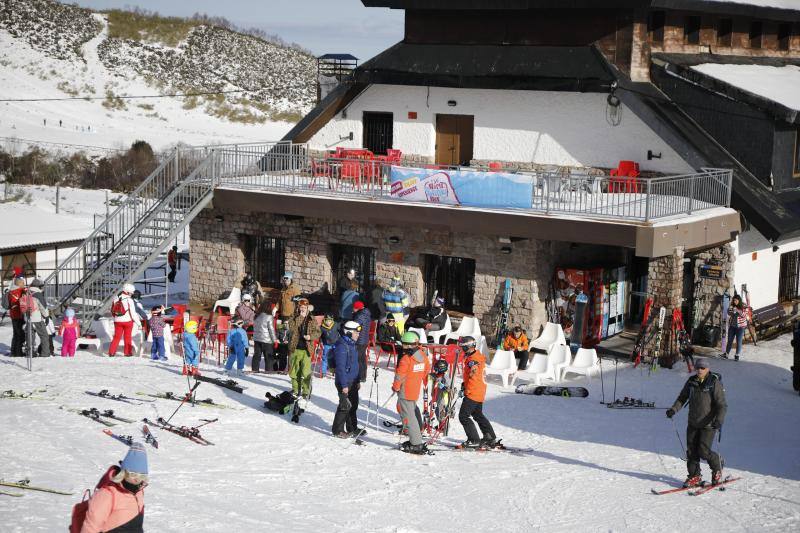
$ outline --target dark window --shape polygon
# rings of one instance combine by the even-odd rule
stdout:
[[[356,279],[359,285],[359,291],[362,295],[368,293],[374,285],[375,275],[375,259],[376,253],[374,248],[335,244],[331,244],[331,263],[333,275],[333,289],[332,291],[335,295],[339,290],[339,282],[343,279],[350,268],[356,269]]]
[[[363,117],[363,147],[371,151],[375,154],[386,155],[388,149],[393,148],[393,113],[364,112]]]
[[[752,21],[750,28],[749,37],[750,47],[756,49],[761,48],[762,44],[763,25],[761,21]]]
[[[13,279],[15,266],[21,268],[26,276],[36,276],[36,250],[24,250],[26,251],[6,252],[2,257],[2,279]]]
[[[650,37],[650,41],[654,43],[663,43],[664,37],[665,15],[665,11],[654,11],[649,14],[648,23],[648,32]]]
[[[793,168],[793,176],[796,178],[800,178],[800,128],[798,128],[795,133],[794,155]]]
[[[684,40],[685,44],[700,44],[700,37],[701,17],[697,16],[688,16],[685,18],[684,29]]]
[[[719,19],[717,22],[717,46],[726,47],[730,47],[732,43],[732,19]]]
[[[447,309],[468,313],[473,313],[473,303],[475,268],[475,260],[457,257],[429,255],[424,255],[425,265],[425,284],[426,302],[431,300],[435,291],[446,300]]]
[[[790,45],[792,30],[792,25],[789,23],[785,23],[783,24],[779,24],[777,37],[778,41],[778,49],[783,51],[787,51],[790,49]]]
[[[779,285],[779,302],[785,302],[791,301],[800,297],[800,250],[793,251],[781,254]]]
[[[273,237],[245,235],[245,261],[246,269],[263,287],[280,288],[281,279],[285,271],[285,240]]]

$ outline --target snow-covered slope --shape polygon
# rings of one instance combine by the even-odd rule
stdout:
[[[217,27],[194,24],[176,48],[157,43],[108,37],[108,16],[47,0],[7,0],[0,8],[0,99],[89,97],[97,100],[18,102],[0,102],[0,137],[114,148],[126,147],[139,138],[159,149],[181,142],[192,145],[279,139],[293,125],[283,117],[298,116],[308,110],[314,101],[314,58],[302,52]],[[245,89],[249,92],[199,98],[117,99],[121,96],[234,90]]]
[[[654,497],[649,490],[681,483],[686,473],[676,432],[662,410],[611,410],[600,404],[600,379],[591,379],[589,399],[516,395],[491,382],[484,410],[504,443],[526,449],[523,454],[454,452],[435,445],[436,456],[409,456],[396,450],[399,438],[382,427],[371,427],[362,448],[329,436],[336,405],[336,391],[331,379],[315,379],[311,406],[298,425],[261,407],[265,393],[289,388],[286,375],[249,375],[240,380],[247,388],[242,395],[202,383],[197,395],[234,408],[224,409],[184,406],[172,421],[193,426],[205,418],[220,418],[200,431],[216,445],[204,447],[155,428],[161,448],[148,448],[151,478],[146,493],[145,531],[240,532],[521,532],[632,531],[639,532],[796,531],[800,526],[800,413],[797,394],[791,390],[791,355],[787,336],[746,349],[743,362],[713,360],[713,370],[722,373],[729,405],[722,441],[713,445],[726,456],[726,473],[744,477],[727,490],[692,498],[684,493]],[[130,419],[168,417],[179,403],[160,399],[154,404],[132,405],[90,397],[83,391],[104,389],[126,394],[186,391],[186,379],[180,375],[179,360],[156,364],[144,358],[110,359],[82,350],[74,359],[34,359],[34,372],[28,373],[21,360],[0,357],[0,390],[28,391],[47,387],[38,400],[0,400],[0,425],[3,429],[0,472],[5,480],[27,478],[36,484],[75,492],[71,497],[26,491],[21,498],[0,497],[0,524],[5,532],[49,532],[63,529],[83,489],[93,486],[106,467],[122,458],[126,446],[102,434],[103,426],[59,407],[112,409]],[[640,397],[666,407],[672,403],[687,377],[684,367],[652,373],[620,363],[617,395]],[[379,387],[381,403],[389,397],[391,372],[381,369],[375,389],[371,380],[362,385],[360,419],[365,419]],[[605,396],[610,400],[614,363],[604,360]],[[139,436],[139,423],[113,427],[119,433]],[[0,348],[10,342],[11,329],[7,322],[0,329]],[[685,440],[685,411],[676,416],[680,438]],[[465,438],[457,422],[446,443]],[[391,400],[380,416],[397,419]],[[217,376],[218,368],[203,364],[204,373]]]

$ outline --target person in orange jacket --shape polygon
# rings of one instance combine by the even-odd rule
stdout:
[[[529,342],[525,331],[517,324],[508,334],[504,340],[502,349],[514,352],[514,357],[518,359],[518,370],[522,371],[527,368],[529,359]]]
[[[489,421],[482,412],[486,391],[486,383],[484,377],[486,362],[485,356],[476,349],[476,340],[470,336],[464,336],[458,342],[465,355],[464,364],[464,380],[462,384],[462,391],[464,398],[459,413],[459,421],[464,428],[468,439],[462,444],[463,448],[477,449],[494,448],[498,443],[494,431]],[[480,439],[472,419],[476,421],[484,437]]]
[[[402,348],[404,355],[399,361],[396,370],[392,388],[398,395],[398,402],[397,406],[409,435],[409,441],[404,442],[401,446],[402,451],[414,454],[427,454],[427,446],[423,443],[421,430],[422,424],[422,418],[417,404],[422,386],[424,386],[431,369],[430,362],[427,355],[419,346],[419,336],[413,332],[405,332],[401,338]]]

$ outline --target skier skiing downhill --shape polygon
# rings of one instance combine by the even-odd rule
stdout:
[[[199,368],[199,360],[200,354],[199,343],[196,334],[198,330],[198,323],[192,320],[186,323],[183,336],[184,362],[182,374],[185,375],[189,374],[195,376],[200,375]]]
[[[687,434],[687,462],[688,476],[684,484],[685,487],[693,487],[702,484],[700,465],[700,459],[706,460],[712,470],[712,484],[721,483],[724,461],[712,448],[714,437],[717,430],[721,430],[727,410],[724,388],[719,374],[710,372],[708,360],[699,357],[695,363],[696,374],[688,379],[673,406],[666,411],[666,416],[671,419],[688,401],[689,407]]]
[[[462,448],[481,449],[496,447],[498,441],[490,423],[482,411],[487,386],[484,377],[486,362],[485,356],[476,349],[476,340],[470,336],[466,336],[459,339],[459,346],[463,351],[465,356],[464,363],[464,380],[462,384],[464,399],[459,412],[459,421],[464,428],[468,439],[462,444]],[[484,437],[479,438],[473,419],[477,423]]]
[[[335,385],[338,392],[339,401],[333,422],[332,429],[333,435],[339,438],[346,438],[359,435],[357,424],[357,412],[359,401],[359,355],[356,347],[357,341],[362,331],[362,327],[356,321],[346,321],[342,329],[342,334],[335,343],[333,349],[336,370],[335,379]]]
[[[428,356],[419,346],[419,336],[413,332],[407,332],[402,335],[401,342],[404,355],[397,364],[396,371],[392,388],[398,395],[398,402],[397,406],[410,440],[405,442],[401,446],[402,451],[414,454],[427,454],[427,446],[423,443],[421,430],[422,426],[422,418],[417,404],[422,386],[426,382],[431,369]]]

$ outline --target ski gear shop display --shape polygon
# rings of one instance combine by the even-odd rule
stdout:
[[[595,345],[600,341],[623,331],[626,315],[626,303],[629,287],[626,279],[627,273],[626,267],[621,266],[607,268],[595,267],[583,269],[560,267],[556,269],[554,279],[554,304],[558,311],[560,322],[566,336],[573,338],[573,327],[577,321],[582,325],[583,333],[579,343],[586,345]],[[579,303],[584,303],[584,311],[579,320],[577,314]],[[578,297],[582,294],[586,296],[586,302],[579,302]]]

